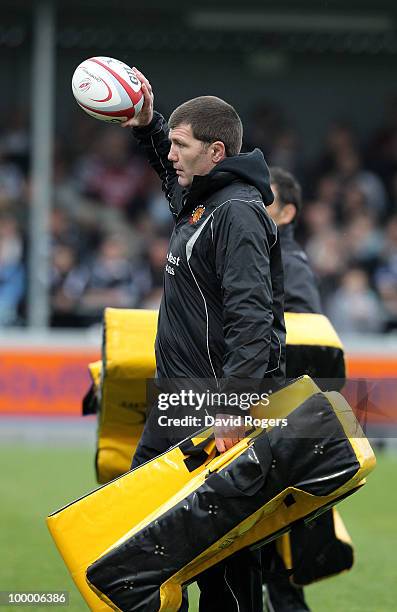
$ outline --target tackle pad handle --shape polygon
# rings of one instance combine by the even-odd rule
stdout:
[[[256,439],[247,449],[243,455],[219,472],[214,472],[209,474],[206,479],[206,483],[223,497],[249,497],[254,495],[264,486],[267,475],[271,467],[272,459],[272,454],[267,434],[263,434]]]
[[[209,436],[205,437],[198,445],[194,445],[191,437],[181,443],[179,447],[181,451],[184,455],[188,455],[184,460],[185,465],[189,472],[194,471],[205,463],[215,448],[215,444],[214,433],[212,432]]]

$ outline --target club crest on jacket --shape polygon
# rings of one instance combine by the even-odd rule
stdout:
[[[198,205],[193,211],[189,220],[189,224],[194,224],[198,222],[201,218],[205,211],[205,207],[202,205]]]

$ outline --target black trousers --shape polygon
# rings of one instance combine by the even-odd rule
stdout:
[[[267,589],[267,601],[266,608],[267,612],[311,612],[305,600],[303,589],[295,586],[289,580],[284,563],[277,551],[275,542],[272,542],[261,549],[262,559],[262,570]]]
[[[199,612],[263,612],[262,593],[262,575],[260,550],[252,551],[247,549],[237,553],[226,560],[207,570],[198,576],[197,581],[200,591],[200,597]],[[150,416],[133,458],[132,468],[135,468],[164,452],[181,440],[155,436],[150,429]],[[185,589],[180,612],[188,612],[188,604],[187,593]]]

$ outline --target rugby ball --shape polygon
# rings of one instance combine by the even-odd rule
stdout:
[[[76,69],[72,78],[72,92],[78,104],[86,113],[100,120],[115,123],[120,123],[137,115],[141,109],[144,101],[144,97],[141,88],[141,83],[129,66],[119,60],[108,57],[99,56],[90,58],[82,62]]]

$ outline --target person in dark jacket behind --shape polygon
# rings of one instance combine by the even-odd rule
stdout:
[[[274,196],[274,200],[267,210],[278,226],[281,246],[284,272],[284,307],[285,313],[297,313],[310,320],[311,315],[323,315],[320,296],[316,279],[311,268],[306,255],[301,246],[295,240],[294,233],[302,206],[301,187],[292,174],[278,167],[272,167],[270,171],[271,175],[271,185]],[[331,346],[317,346],[316,350],[309,342],[309,346],[287,345],[287,354],[286,375],[289,380],[308,373],[323,391],[340,390],[344,385],[346,372],[343,348]],[[332,323],[328,321],[329,328],[333,329]],[[307,322],[309,336],[309,331],[311,324]]]
[[[302,207],[301,187],[292,174],[278,167],[270,167],[271,185],[274,196],[274,201],[267,209],[270,215],[278,225],[280,238],[284,271],[284,306],[285,312],[306,313],[322,313],[320,297],[315,278],[305,253],[302,248],[296,241],[294,235],[294,229]]]
[[[250,153],[240,154],[242,139],[242,123],[234,108],[219,98],[204,95],[184,103],[173,112],[168,123],[159,113],[153,111],[153,95],[150,84],[141,72],[133,70],[142,84],[145,101],[140,114],[123,125],[133,127],[133,134],[147,154],[149,162],[159,175],[175,221],[165,267],[163,296],[159,314],[155,353],[160,388],[173,379],[212,379],[221,393],[233,392],[248,381],[252,391],[266,379],[270,387],[285,382],[285,330],[283,310],[283,275],[277,227],[265,209],[273,200],[268,169],[262,153],[257,149]],[[198,579],[201,611],[210,612],[219,610],[253,612],[262,611],[261,565],[259,552],[246,550],[204,572]],[[160,438],[151,427],[152,410],[133,460],[134,468],[162,452],[178,441],[175,432]],[[224,452],[245,436],[243,424],[215,427],[215,441],[219,452]],[[216,407],[217,415],[244,414],[237,407],[227,404]],[[180,610],[187,610],[186,598]]]
[[[294,228],[302,206],[301,187],[292,174],[278,167],[270,167],[271,186],[274,196],[274,201],[267,209],[269,213],[278,226],[282,251],[282,256],[284,272],[284,304],[285,312],[306,313],[322,313],[320,298],[315,279],[306,255],[294,238]],[[304,597],[303,589],[293,586],[285,575],[285,568],[276,551],[275,544],[264,546],[262,558],[267,590],[266,605],[267,612],[303,612],[309,610]]]

